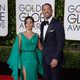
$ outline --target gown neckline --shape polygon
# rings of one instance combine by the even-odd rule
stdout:
[[[35,33],[32,35],[30,39],[27,37],[22,33],[23,36],[30,41],[35,35]]]

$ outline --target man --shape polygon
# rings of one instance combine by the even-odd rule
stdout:
[[[43,74],[44,80],[58,80],[58,79],[60,72],[61,65],[63,53],[64,41],[65,37],[64,33],[64,29],[61,23],[52,17],[52,11],[53,13],[52,6],[48,3],[44,3],[46,4],[42,5],[42,12],[44,16],[44,22],[41,23],[41,26],[40,31],[41,29],[40,39],[43,46],[43,70],[44,76]]]

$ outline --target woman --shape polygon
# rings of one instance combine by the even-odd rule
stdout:
[[[34,19],[32,17],[28,16],[29,17],[26,17],[24,22],[26,30],[25,32],[21,33],[17,36],[13,46],[11,54],[9,58],[8,63],[10,67],[13,71],[12,75],[14,79],[14,80],[18,80],[18,68],[19,68],[23,69],[21,70],[20,79],[23,80],[38,80],[38,75],[37,77],[38,73],[38,69],[37,71],[38,67],[37,53],[36,53],[37,51],[40,55],[41,52],[39,51],[42,50],[42,45],[41,47],[40,41],[37,34],[33,32],[32,33],[32,29],[34,25]],[[21,49],[20,47],[21,51],[21,54],[19,51],[19,35],[21,35],[21,41],[20,45],[21,43]],[[40,64],[39,68],[39,69],[43,70],[40,68],[41,65]],[[36,49],[38,48],[41,50]],[[41,73],[43,73],[42,71]]]

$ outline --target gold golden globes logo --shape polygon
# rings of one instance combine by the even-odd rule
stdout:
[[[5,5],[1,5],[0,3],[0,28],[5,28]]]
[[[43,17],[42,13],[41,12],[41,5],[35,4],[37,5],[32,5],[28,4],[26,5],[23,4],[19,5],[19,7],[20,14],[19,15],[19,19],[21,22],[20,27],[19,28],[23,27],[24,29],[24,27],[23,23],[26,16],[32,16],[34,18],[35,22],[35,27],[33,28],[39,28],[40,26],[40,22],[42,22],[44,18]]]
[[[68,8],[68,12],[70,13],[67,18],[68,23],[70,23],[70,24],[67,29],[67,31],[80,31],[80,5],[74,6],[75,5],[70,5]]]

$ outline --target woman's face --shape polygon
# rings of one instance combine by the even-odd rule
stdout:
[[[32,29],[34,25],[34,24],[31,18],[28,18],[26,21],[26,22],[25,26],[27,30],[32,30]]]

